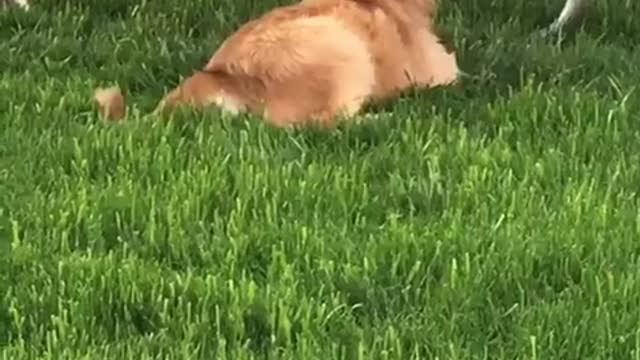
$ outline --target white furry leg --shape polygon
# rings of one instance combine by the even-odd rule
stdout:
[[[582,16],[590,0],[567,0],[560,14],[550,26],[543,30],[544,35],[556,33],[563,30],[568,24],[576,20]]]
[[[17,6],[24,10],[29,10],[30,6],[29,7],[29,2],[26,0],[0,0],[0,10],[7,8],[11,6]]]
[[[30,9],[30,5],[27,0],[0,0],[0,9],[9,7],[15,5],[25,10],[29,10]]]
[[[30,6],[27,0],[15,0],[16,4],[17,4],[21,7],[26,10],[29,10],[30,8]]]

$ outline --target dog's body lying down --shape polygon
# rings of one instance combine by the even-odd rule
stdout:
[[[265,120],[277,126],[296,126],[316,122],[329,126],[339,116],[351,116],[358,112],[366,102],[383,100],[411,87],[427,87],[450,84],[456,80],[458,72],[455,56],[446,51],[433,31],[433,18],[436,8],[435,0],[304,0],[294,5],[279,7],[242,26],[223,43],[204,68],[185,80],[161,101],[156,111],[169,110],[179,105],[188,105],[198,108],[213,105],[234,113],[251,112],[263,116]],[[122,117],[124,111],[110,113],[112,118]]]

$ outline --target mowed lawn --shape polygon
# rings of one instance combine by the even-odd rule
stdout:
[[[323,359],[640,359],[640,93],[640,49],[639,2],[632,0],[599,0],[583,30],[562,44],[531,38],[530,33],[552,21],[563,1],[489,0],[444,0],[440,20],[445,41],[456,49],[461,67],[469,74],[458,87],[419,92],[367,110],[373,118],[332,131],[272,129],[250,116],[231,118],[214,111],[205,114],[183,111],[166,120],[145,116],[165,90],[205,62],[226,35],[244,21],[277,4],[273,1],[225,0],[119,0],[40,1],[31,13],[7,12],[0,14],[0,339],[2,359]],[[115,125],[100,121],[91,102],[93,87],[120,84],[134,106],[125,122]]]

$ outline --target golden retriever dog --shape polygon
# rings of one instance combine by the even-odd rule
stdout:
[[[365,103],[384,100],[410,88],[425,88],[456,83],[459,71],[454,53],[447,52],[434,31],[434,17],[436,13],[436,0],[304,0],[295,4],[276,8],[242,26],[224,41],[204,67],[187,78],[160,101],[155,112],[163,112],[184,105],[200,108],[215,106],[232,113],[250,112],[261,116],[269,123],[279,127],[303,126],[312,123],[331,127],[339,117],[350,117],[359,112]],[[95,97],[105,117],[116,120],[125,115],[125,104],[122,96],[117,88],[96,90]]]

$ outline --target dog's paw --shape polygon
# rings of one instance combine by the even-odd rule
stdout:
[[[119,120],[125,115],[126,109],[124,97],[120,89],[116,87],[112,87],[108,88],[99,88],[94,91],[94,99],[98,105],[98,111],[106,120]]]

